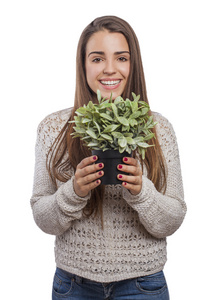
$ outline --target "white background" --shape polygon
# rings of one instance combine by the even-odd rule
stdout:
[[[52,281],[55,268],[54,255],[54,237],[45,234],[34,223],[29,203],[32,190],[34,163],[34,150],[37,125],[48,114],[73,105],[75,82],[75,60],[77,43],[82,30],[96,17],[109,14],[121,17],[128,21],[135,31],[140,43],[150,105],[152,110],[160,112],[170,120],[174,127],[177,137],[180,151],[186,201],[188,206],[188,212],[181,228],[172,236],[168,238],[168,260],[165,271],[172,300],[213,299],[214,276],[210,275],[215,266],[214,257],[215,250],[214,235],[214,161],[214,99],[215,60],[214,31],[215,27],[214,8],[214,1],[169,0],[127,1],[91,1],[21,0],[17,1],[3,0],[0,4],[0,114],[1,163],[0,242],[1,267],[0,271],[1,281],[1,299],[51,300]]]

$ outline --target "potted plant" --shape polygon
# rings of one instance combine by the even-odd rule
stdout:
[[[144,160],[145,154],[147,148],[153,146],[146,143],[155,136],[154,135],[151,130],[156,124],[148,113],[150,109],[148,104],[145,102],[140,100],[140,96],[132,92],[133,100],[127,99],[124,100],[120,95],[112,102],[112,94],[110,99],[102,98],[100,91],[98,89],[97,94],[98,103],[94,103],[91,101],[86,105],[77,109],[75,113],[76,115],[71,123],[75,123],[74,130],[72,134],[73,138],[80,137],[88,148],[92,150],[92,154],[98,155],[98,159],[104,163],[104,175],[101,179],[103,184],[115,184],[120,182],[117,178],[117,172],[114,176],[114,171],[109,169],[112,167],[117,171],[117,164],[121,163],[124,156],[131,156],[133,151],[137,150]],[[109,174],[111,178],[108,179],[104,178]]]

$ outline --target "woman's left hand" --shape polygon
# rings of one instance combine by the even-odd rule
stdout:
[[[141,167],[137,160],[131,157],[125,157],[124,156],[123,161],[126,165],[122,164],[118,165],[117,167],[119,171],[122,171],[128,173],[128,175],[123,174],[119,174],[118,177],[118,179],[122,181],[122,185],[127,189],[129,190],[131,194],[135,195],[139,194],[142,188],[142,172]]]

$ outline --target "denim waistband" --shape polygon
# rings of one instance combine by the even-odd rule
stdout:
[[[103,287],[115,282],[98,282],[90,280],[91,279],[84,278],[75,274],[71,273],[57,267],[57,271],[63,276],[64,275],[71,279],[76,280],[74,281],[80,284],[84,282],[99,283],[103,285]],[[150,275],[138,277],[143,280],[147,277],[149,278],[149,277],[153,278],[154,276],[163,275],[163,271],[161,271]],[[132,277],[131,279],[133,279]]]
[[[79,276],[72,273],[71,273],[59,268],[57,268],[57,270],[60,274],[65,275],[72,280],[72,279],[76,279],[74,280],[78,283],[82,283],[83,282],[83,278]]]

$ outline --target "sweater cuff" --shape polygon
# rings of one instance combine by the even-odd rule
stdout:
[[[76,202],[77,203],[85,201],[88,201],[90,199],[91,193],[90,191],[85,197],[81,197],[77,195],[74,189],[74,177],[73,175],[69,181],[65,183],[64,188],[64,192],[67,197],[72,199],[72,202]]]
[[[68,215],[75,212],[80,211],[86,206],[87,202],[90,199],[91,193],[90,191],[87,196],[83,197],[80,197],[75,193],[73,184],[74,176],[73,177],[61,186],[60,187],[58,190],[57,195],[57,201],[58,205],[63,212]]]

